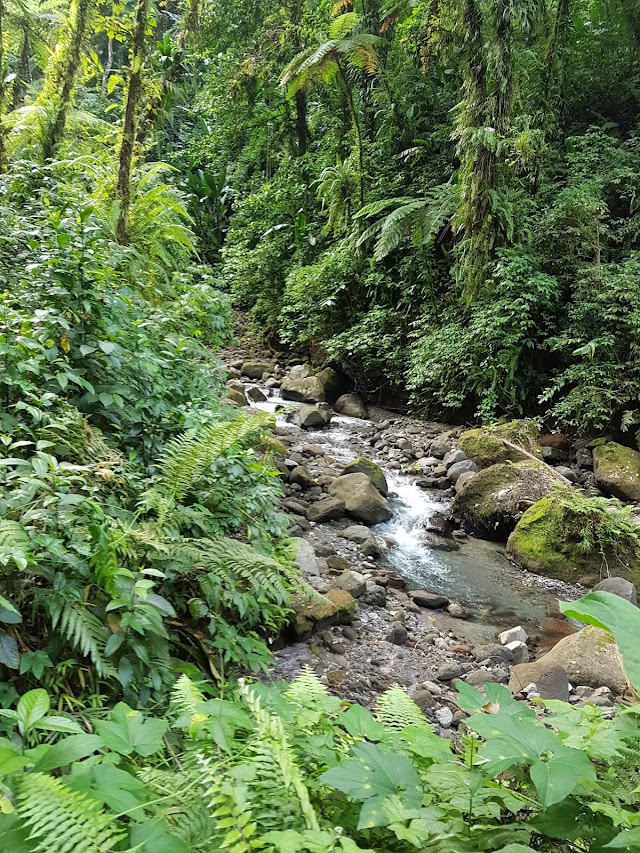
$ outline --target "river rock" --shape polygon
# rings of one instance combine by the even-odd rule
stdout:
[[[420,541],[428,548],[433,550],[450,551],[455,551],[460,549],[459,543],[451,537],[447,536],[447,537],[425,531],[420,534]]]
[[[599,577],[603,564],[603,556],[597,548],[587,551],[580,547],[580,532],[583,521],[552,495],[539,500],[524,513],[507,541],[506,556],[525,570],[575,584],[583,576],[593,574]],[[632,582],[640,582],[640,550],[635,553],[616,553],[610,548],[605,551],[604,557],[608,565],[615,565],[618,572]],[[600,511],[604,514],[608,511],[605,504]]]
[[[499,463],[510,461],[519,462],[523,460],[523,454],[504,444],[503,439],[522,447],[538,458],[542,459],[542,451],[537,441],[538,435],[538,428],[534,421],[527,420],[516,420],[493,427],[468,430],[462,433],[458,440],[459,448],[481,468],[486,468]]]
[[[364,419],[369,419],[369,412],[362,398],[357,393],[349,393],[341,396],[336,400],[335,407],[336,411],[344,415],[355,418]]]
[[[505,648],[512,652],[514,664],[520,664],[525,663],[529,661],[529,654],[526,642],[519,640],[515,640],[506,644]]]
[[[410,597],[418,606],[431,609],[437,609],[446,607],[449,603],[449,599],[445,596],[423,590],[413,590],[408,593]]]
[[[449,603],[446,609],[450,616],[454,618],[464,620],[468,619],[470,615],[460,603],[453,601]]]
[[[347,513],[356,519],[368,525],[372,525],[389,520],[392,516],[391,510],[386,500],[373,485],[367,475],[362,473],[354,473],[337,477],[329,487],[329,493],[345,502]]]
[[[238,391],[243,394],[244,394],[245,387],[243,383],[238,379],[230,379],[226,384],[227,388],[232,388]]]
[[[380,493],[386,497],[388,493],[388,485],[382,469],[370,459],[363,457],[358,457],[345,465],[342,472],[343,475],[358,473],[364,473]]]
[[[473,479],[455,496],[454,509],[462,518],[464,528],[469,532],[488,539],[505,540],[514,529],[522,513],[523,504],[530,505],[544,496],[557,480],[547,467],[541,463],[527,461],[516,463],[501,463],[486,468],[473,475]]]
[[[392,623],[391,631],[386,636],[387,641],[396,645],[404,645],[408,638],[408,633],[406,627],[400,622]]]
[[[348,570],[335,579],[335,585],[339,588],[344,590],[351,594],[354,598],[358,598],[364,594],[366,590],[366,582],[364,577],[361,573],[350,570]]]
[[[472,668],[470,664],[466,663],[460,663],[450,662],[442,665],[437,671],[436,677],[438,681],[444,682],[448,682],[461,677],[468,673]]]
[[[559,433],[553,433],[549,434],[542,434],[538,436],[538,442],[541,447],[550,447],[561,451],[568,452],[570,449],[570,442],[566,435]]]
[[[614,576],[602,580],[593,587],[593,591],[604,591],[618,596],[626,600],[635,605],[637,604],[637,593],[635,585],[629,581],[621,577]]]
[[[300,364],[292,366],[289,370],[289,378],[295,380],[299,380],[308,378],[312,376],[314,372],[312,365],[308,363]]]
[[[475,476],[475,472],[466,472],[459,476],[455,484],[455,495],[463,491],[463,490],[473,478]]]
[[[594,471],[598,487],[607,493],[622,500],[631,501],[640,501],[640,453],[630,448],[611,441],[593,448]]]
[[[607,686],[616,696],[624,693],[627,687],[627,680],[622,667],[618,649],[612,637],[606,632],[593,626],[587,626],[576,633],[562,639],[548,652],[536,661],[537,664],[554,665],[563,667],[571,683],[594,687]],[[534,678],[528,680],[539,684]]]
[[[425,520],[422,526],[425,531],[429,533],[434,533],[443,536],[449,535],[451,528],[451,518],[444,515],[443,513],[435,512]]]
[[[380,547],[374,534],[366,527],[362,525],[353,525],[340,532],[342,536],[359,545],[365,556],[377,557],[380,553]]]
[[[305,640],[313,633],[324,629],[334,624],[345,624],[351,622],[355,614],[357,605],[355,599],[346,591],[336,588],[331,588],[324,596],[309,588],[308,594],[297,596],[292,603],[292,611],[291,626],[294,636],[298,640]]]
[[[305,516],[307,515],[308,508],[306,504],[301,503],[293,498],[286,498],[282,503],[282,508],[288,512],[296,515]]]
[[[332,416],[329,410],[317,405],[304,404],[294,414],[294,420],[301,428],[305,429],[322,428],[330,422]]]
[[[450,708],[446,706],[444,706],[437,709],[434,714],[435,718],[440,725],[443,729],[447,729],[451,727],[453,720],[453,714]]]
[[[248,405],[248,402],[243,392],[236,389],[232,387],[227,387],[224,400],[225,399],[237,406],[243,407]]]
[[[590,470],[593,469],[594,462],[592,453],[590,449],[586,447],[576,449],[576,462],[579,467],[586,470]]]
[[[302,538],[297,538],[292,541],[292,547],[294,554],[294,564],[299,570],[303,576],[317,576],[321,574],[321,564],[313,548],[309,542]]]
[[[291,472],[289,476],[289,481],[300,486],[303,489],[308,489],[315,483],[307,471],[303,466],[297,465]]]
[[[479,662],[487,660],[510,663],[513,663],[513,656],[510,650],[504,646],[496,644],[487,644],[474,647],[472,653],[475,660]]]
[[[266,396],[259,387],[255,386],[251,386],[246,390],[246,395],[248,399],[254,402],[263,402],[267,400]]]
[[[360,601],[369,606],[382,607],[386,604],[387,598],[387,594],[386,589],[370,580],[366,580],[366,592],[361,596]]]
[[[462,475],[468,473],[474,473],[478,471],[478,466],[471,460],[464,460],[455,463],[449,467],[446,473],[449,480],[454,484],[455,484]]]
[[[468,684],[475,687],[480,687],[488,683],[500,683],[501,679],[501,674],[487,670],[475,670],[465,675],[463,680]]]
[[[534,683],[538,694],[544,699],[554,699],[568,702],[569,696],[569,681],[567,673],[563,667],[550,661],[544,661],[544,657],[532,663],[524,663],[513,667],[508,686],[512,693],[520,693],[529,685]]]
[[[463,451],[459,449],[455,449],[446,454],[442,460],[442,464],[444,464],[447,469],[456,464],[467,460],[467,456]]]
[[[260,360],[250,360],[243,362],[243,363],[240,369],[242,374],[250,379],[261,380],[264,373],[271,373],[274,369],[274,363],[272,362]]]
[[[502,632],[498,636],[498,640],[503,646],[507,646],[510,643],[518,641],[522,642],[526,644],[528,636],[525,630],[520,625]]]
[[[283,399],[301,402],[313,403],[322,401],[326,401],[325,390],[324,386],[317,376],[310,376],[306,378],[297,380],[286,376],[282,381],[281,386],[281,394]]]
[[[434,439],[430,447],[430,454],[440,460],[444,458],[451,450],[451,442],[444,436]]]
[[[561,475],[571,482],[576,484],[579,483],[579,479],[577,473],[572,469],[564,465],[555,465],[555,470]]]
[[[340,499],[332,497],[325,497],[310,506],[306,514],[309,521],[317,523],[323,523],[342,518],[346,510],[346,505],[344,501]]]

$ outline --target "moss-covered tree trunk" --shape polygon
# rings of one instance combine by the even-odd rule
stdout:
[[[125,105],[122,134],[119,156],[119,164],[116,191],[120,204],[119,216],[117,226],[117,240],[123,244],[127,242],[130,205],[131,199],[131,177],[136,137],[136,121],[138,107],[142,90],[142,78],[145,47],[145,36],[148,18],[149,0],[138,0],[135,11],[132,39],[130,70]]]
[[[94,0],[73,0],[70,10],[68,31],[61,40],[47,69],[40,103],[46,107],[54,101],[54,116],[47,129],[43,141],[43,154],[45,161],[50,160],[64,135],[68,111],[82,57],[82,51],[91,27]]]

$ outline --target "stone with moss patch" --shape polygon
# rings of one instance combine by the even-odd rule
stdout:
[[[622,500],[640,501],[640,453],[628,447],[611,441],[593,448],[594,469],[597,485],[604,491]]]
[[[482,469],[498,463],[510,461],[519,462],[524,459],[522,454],[504,444],[503,439],[521,447],[538,458],[542,459],[542,452],[537,440],[539,430],[535,422],[528,420],[516,420],[490,427],[467,430],[460,435],[457,446]]]
[[[318,593],[309,586],[305,591],[295,598],[292,604],[293,611],[290,623],[295,638],[299,640],[306,639],[315,631],[322,630],[334,624],[342,624],[349,623],[354,617],[357,605],[355,600],[348,591],[337,588],[331,588],[324,596]]]
[[[461,518],[465,529],[469,532],[482,537],[500,541],[504,541],[515,527],[525,507],[538,500],[550,491],[556,479],[545,465],[532,461],[514,463],[508,462],[494,465],[477,472],[456,496],[454,506],[456,512]]]
[[[380,493],[385,496],[388,494],[388,485],[384,474],[381,468],[373,461],[365,457],[359,457],[346,464],[342,472],[343,475],[355,473],[361,473],[365,474]]]
[[[507,557],[523,569],[566,582],[577,583],[584,575],[606,576],[609,567],[615,570],[615,574],[623,576],[636,584],[640,582],[640,553],[636,544],[635,551],[630,541],[619,536],[617,540],[618,546],[596,544],[588,550],[581,546],[586,529],[584,518],[579,516],[553,494],[542,498],[525,512],[509,538],[506,551]],[[603,500],[602,513],[609,513]],[[615,504],[612,500],[612,510]]]

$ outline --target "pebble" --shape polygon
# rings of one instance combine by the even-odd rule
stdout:
[[[436,709],[434,716],[438,722],[443,728],[447,729],[451,727],[453,720],[453,714],[450,708],[443,706],[443,707]]]

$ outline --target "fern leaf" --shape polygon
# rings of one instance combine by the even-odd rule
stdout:
[[[77,651],[91,659],[100,677],[115,676],[115,671],[105,658],[103,653],[108,637],[107,629],[100,619],[90,612],[86,606],[78,602],[70,603],[59,599],[49,604],[52,621],[52,629],[59,627],[62,634]]]
[[[329,38],[332,40],[338,40],[343,39],[356,28],[360,21],[360,16],[355,12],[351,11],[343,14],[338,17],[331,23],[329,31]]]
[[[394,685],[387,690],[379,697],[375,707],[375,717],[386,726],[395,730],[401,730],[408,726],[416,726],[420,728],[425,728],[431,731],[430,725],[418,707],[400,686]]]
[[[192,718],[196,713],[199,706],[206,701],[204,695],[188,676],[184,674],[179,677],[172,690],[171,699],[172,709],[178,716]]]
[[[38,842],[36,849],[39,853],[110,853],[127,834],[120,830],[112,817],[104,813],[96,801],[67,787],[62,780],[40,773],[24,774],[19,783],[18,794],[18,815],[30,831],[29,839]]]

